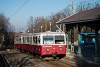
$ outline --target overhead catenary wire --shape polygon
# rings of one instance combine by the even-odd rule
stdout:
[[[19,10],[25,6],[25,4],[27,4],[29,0],[26,0],[15,12],[10,16],[8,17],[11,17],[15,15]]]

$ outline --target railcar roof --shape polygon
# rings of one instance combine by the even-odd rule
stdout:
[[[34,33],[35,34],[64,34],[64,32],[52,32],[48,31],[46,32]]]
[[[32,36],[34,34],[32,33],[22,33],[19,35],[26,36]]]
[[[64,32],[54,32],[46,31],[48,32],[44,32],[34,33],[21,33],[20,36],[30,36],[43,34],[64,34]]]

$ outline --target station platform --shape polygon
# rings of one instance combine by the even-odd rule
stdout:
[[[100,63],[97,63],[93,61],[91,61],[85,58],[81,55],[73,53],[67,53],[65,58],[62,59],[67,60],[66,62],[67,62],[76,67],[100,67]]]

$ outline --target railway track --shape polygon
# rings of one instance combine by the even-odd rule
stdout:
[[[66,64],[68,63],[60,60],[56,60],[54,61],[48,61],[48,63],[53,65],[55,67],[76,67],[70,64]]]
[[[64,63],[66,61],[61,60],[57,60],[53,61],[51,60],[47,61],[36,57],[30,54],[22,53],[18,52],[14,52],[10,51],[10,52],[5,51],[7,52],[2,52],[2,54],[7,61],[9,63],[10,67],[12,66],[13,67],[73,67],[73,66],[68,64],[66,63],[68,62]]]

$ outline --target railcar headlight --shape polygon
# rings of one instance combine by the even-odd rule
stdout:
[[[48,47],[46,50],[47,51],[49,51]]]
[[[60,48],[60,51],[62,51],[62,48]]]

